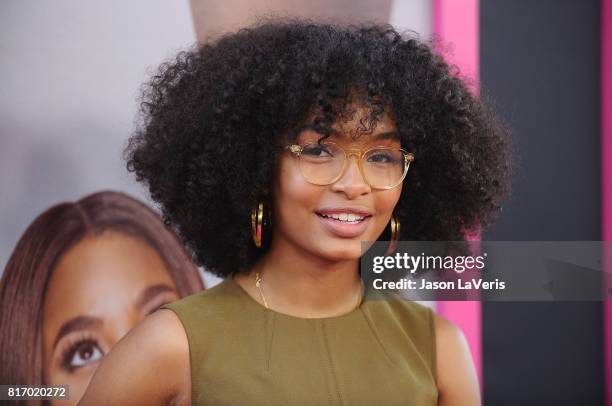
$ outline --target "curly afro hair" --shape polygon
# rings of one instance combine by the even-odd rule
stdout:
[[[352,97],[357,97],[369,113],[369,125],[364,125],[364,131],[371,129],[386,107],[392,112],[404,148],[414,153],[416,158],[409,171],[395,213],[402,223],[400,240],[464,240],[466,234],[491,224],[501,208],[501,201],[509,192],[512,157],[510,133],[484,102],[472,96],[455,70],[415,35],[401,34],[388,25],[340,25],[297,19],[268,19],[182,53],[170,62],[165,63],[144,87],[139,124],[126,150],[129,171],[135,172],[137,179],[147,185],[152,199],[158,203],[167,222],[175,227],[200,264],[217,275],[223,277],[248,270],[267,248],[257,249],[252,242],[250,218],[251,210],[273,182],[280,144],[297,136],[295,130],[314,114],[313,126],[324,136],[335,121],[342,118]]]

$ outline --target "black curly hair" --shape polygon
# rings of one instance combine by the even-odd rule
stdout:
[[[173,60],[164,64],[144,88],[141,105],[140,122],[126,149],[128,169],[147,185],[152,199],[158,203],[167,222],[175,226],[198,262],[217,275],[223,277],[248,270],[267,249],[256,249],[252,241],[250,218],[251,210],[273,183],[280,144],[298,136],[296,129],[314,114],[313,126],[324,136],[335,121],[348,114],[345,107],[355,98],[368,108],[370,118],[363,125],[363,132],[370,131],[386,107],[392,113],[404,148],[414,153],[416,157],[404,182],[404,188],[394,212],[402,223],[400,240],[464,240],[466,233],[491,224],[500,210],[502,199],[509,193],[512,162],[512,147],[508,131],[483,100],[472,96],[456,72],[415,34],[400,34],[392,26],[375,24],[343,25],[299,19],[268,19],[180,54]]]

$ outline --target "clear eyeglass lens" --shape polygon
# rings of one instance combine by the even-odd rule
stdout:
[[[346,157],[344,151],[335,144],[320,143],[304,144],[300,156],[300,162],[302,173],[306,180],[312,183],[320,185],[325,185],[331,183],[341,173]]]
[[[341,174],[346,158],[345,152],[338,145],[331,143],[310,143],[302,146],[300,157],[300,165],[302,173],[306,180],[317,185],[326,185],[331,183]],[[374,188],[386,188],[395,186],[401,181],[406,169],[405,165],[404,154],[401,150],[389,148],[377,148],[368,151],[362,159],[362,170],[366,181]]]
[[[365,155],[362,162],[362,166],[365,178],[371,186],[381,188],[391,187],[397,185],[401,180],[404,174],[405,168],[405,163],[404,154],[401,150],[382,148],[368,151]]]

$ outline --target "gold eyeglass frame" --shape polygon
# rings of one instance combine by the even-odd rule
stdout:
[[[315,185],[324,186],[332,184],[342,178],[346,172],[350,156],[354,155],[358,158],[357,163],[361,174],[364,180],[372,189],[385,190],[393,189],[402,183],[408,172],[411,162],[415,159],[414,154],[408,152],[401,148],[379,147],[370,148],[359,152],[353,151],[348,152],[339,145],[333,142],[328,142],[325,144],[331,144],[342,150],[345,156],[342,169],[341,169],[339,174],[332,181],[325,183],[315,183],[307,179],[304,175],[300,162],[300,171],[305,180],[310,183]],[[402,176],[398,182],[393,186],[381,187],[376,187],[371,184],[365,175],[363,168],[363,159],[368,152],[375,150],[390,150],[388,149],[402,152],[404,159],[404,171]],[[294,157],[300,159],[302,152],[307,145],[318,145],[318,143],[310,142],[303,147],[296,144],[289,145],[285,148],[290,151]]]

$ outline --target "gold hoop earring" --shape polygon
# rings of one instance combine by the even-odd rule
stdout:
[[[252,237],[254,243],[257,248],[261,248],[262,238],[263,214],[263,202],[260,201],[255,208],[252,209],[251,215]]]
[[[265,227],[270,226],[270,221],[267,208],[265,206],[263,201],[259,201],[256,207],[252,209],[251,216],[252,236],[254,244],[257,248],[261,248],[263,244],[264,233],[266,232]],[[265,238],[268,238],[267,233]]]
[[[400,223],[397,217],[394,212],[391,217],[390,222],[390,228],[391,234],[389,246],[386,252],[386,255],[389,255],[394,252],[397,246],[397,243],[399,239],[400,231]]]

